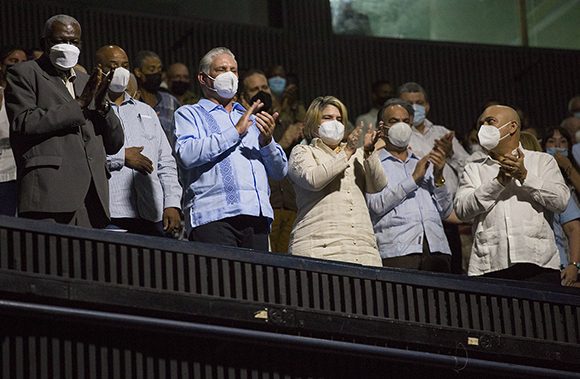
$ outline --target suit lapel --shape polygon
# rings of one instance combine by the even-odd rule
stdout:
[[[48,80],[54,84],[54,88],[56,88],[58,93],[63,100],[69,101],[73,99],[60,76],[59,76],[57,71],[49,60],[45,54],[37,60],[38,65],[40,66],[42,75]],[[76,92],[76,86],[75,89]]]

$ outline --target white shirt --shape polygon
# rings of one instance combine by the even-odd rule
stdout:
[[[508,268],[515,263],[532,263],[542,267],[555,269],[559,269],[559,256],[551,226],[554,213],[560,213],[565,210],[570,194],[554,158],[546,153],[525,150],[519,146],[524,153],[524,164],[527,170],[527,175],[523,184],[514,179],[505,187],[496,179],[500,165],[489,157],[466,164],[454,204],[457,215],[461,220],[473,220],[474,240],[469,264],[468,275],[479,275]]]
[[[16,180],[16,166],[12,150],[10,146],[9,133],[10,125],[5,106],[4,98],[3,95],[0,104],[0,182],[6,182]],[[2,91],[2,87],[0,87],[0,92]]]
[[[440,125],[435,125],[427,119],[424,120],[424,129],[422,133],[413,126],[412,133],[409,145],[412,151],[420,158],[430,153],[434,146],[435,140],[441,138],[450,132],[450,130]],[[445,186],[454,197],[459,183],[459,178],[462,174],[465,163],[469,156],[463,147],[454,136],[452,141],[453,151],[453,155],[448,158],[444,167],[443,175],[446,181]]]
[[[109,181],[110,203],[111,218],[139,218],[154,222],[162,221],[164,209],[169,207],[180,208],[182,189],[178,180],[176,163],[171,148],[154,109],[142,102],[135,100],[125,93],[123,103],[119,106],[114,103],[110,104],[122,124],[125,138],[124,145],[117,154],[107,156],[111,177]],[[153,171],[150,175],[142,174],[124,165],[126,148],[144,146],[142,153],[152,161]]]

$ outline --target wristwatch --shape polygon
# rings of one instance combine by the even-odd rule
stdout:
[[[579,271],[580,269],[580,262],[569,262],[568,266],[569,265],[570,266],[571,265],[575,266]]]
[[[444,185],[445,183],[445,178],[443,177],[439,177],[441,178],[436,178],[434,183],[436,187],[440,187]]]

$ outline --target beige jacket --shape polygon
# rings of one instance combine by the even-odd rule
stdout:
[[[388,182],[376,152],[365,161],[363,149],[358,149],[347,161],[343,143],[338,153],[329,148],[320,139],[314,138],[310,145],[299,145],[294,148],[289,160],[289,177],[293,184],[296,192],[298,215],[291,234],[289,248],[291,254],[296,255],[376,266],[382,266],[365,198],[365,192],[373,193],[382,190]]]

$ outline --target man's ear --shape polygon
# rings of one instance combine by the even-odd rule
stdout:
[[[136,78],[142,79],[143,74],[142,73],[139,67],[135,67],[133,70],[133,72]]]
[[[203,72],[202,74],[201,72],[197,74],[197,78],[198,82],[201,86],[204,86],[205,85],[205,81],[204,80],[205,76]]]
[[[425,107],[425,114],[427,115],[429,113],[430,107],[430,103],[428,102],[426,102]]]

